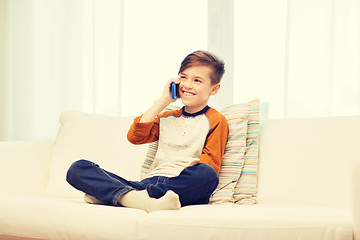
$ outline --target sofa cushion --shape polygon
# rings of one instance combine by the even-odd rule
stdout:
[[[83,197],[83,193],[76,190],[66,182],[66,173],[71,164],[76,160],[84,159],[95,162],[105,169],[130,180],[139,180],[139,170],[144,159],[147,147],[147,145],[133,145],[127,141],[127,132],[133,120],[131,117],[117,117],[107,116],[77,112],[64,112],[60,118],[61,126],[57,136],[50,167],[49,179],[47,185],[45,193],[46,196],[66,197]]]
[[[296,239],[303,240],[316,239],[339,240],[352,240],[352,231],[351,216],[349,211],[345,209],[330,208],[324,207],[304,207],[261,205],[245,205],[223,204],[221,205],[208,205],[188,206],[176,211],[161,211],[148,214],[141,222],[139,228],[139,239],[154,239],[158,240],[179,239],[230,239],[253,240],[261,240]]]
[[[351,173],[353,154],[359,150],[360,142],[360,116],[345,116],[341,117],[294,119],[268,120],[261,123],[260,150],[260,160],[258,198],[259,203],[313,205],[320,205],[344,207],[351,207]]]
[[[0,218],[0,239],[18,239],[15,237],[21,237],[24,239],[95,239],[93,240],[127,239],[132,240],[137,238],[139,222],[147,213],[144,211],[136,209],[88,204],[79,199],[52,198],[32,197],[14,197],[0,196],[0,207],[1,211]],[[13,236],[8,238],[1,236]]]
[[[149,213],[137,209],[87,204],[78,199],[49,198],[35,197],[18,197],[0,196],[0,207],[2,211],[0,217],[0,239],[5,236],[28,238],[41,239],[136,239],[156,240],[181,239],[225,239],[258,240],[297,239],[301,240],[316,239],[339,240],[352,240],[352,227],[350,210],[324,207],[280,206],[259,204],[250,206],[246,205],[241,206],[232,204],[212,205],[199,205],[183,207],[179,210],[160,211]]]
[[[0,188],[1,190],[0,195],[39,195],[43,194],[46,184],[48,176],[48,171],[50,163],[50,159],[53,151],[54,141],[39,142],[37,141],[28,141],[24,142],[16,141],[2,141],[0,144],[0,163],[2,167],[0,169]],[[24,180],[26,180],[26,187],[24,187]]]

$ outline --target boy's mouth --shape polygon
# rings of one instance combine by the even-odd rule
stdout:
[[[195,94],[191,92],[185,91],[184,90],[182,91],[185,96],[194,96]]]

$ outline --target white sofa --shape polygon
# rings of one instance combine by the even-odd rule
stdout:
[[[125,135],[133,118],[117,118],[92,116],[99,123],[98,127],[88,126],[85,114],[75,126],[64,128],[68,121],[64,119],[56,141],[42,142],[0,142],[0,239],[159,239],[242,239],[266,239],[343,240],[360,239],[360,153],[360,116],[308,119],[294,119],[261,121],[257,204],[250,205],[224,204],[188,206],[175,211],[161,211],[149,213],[136,209],[86,204],[82,199],[83,194],[76,191],[67,185],[64,174],[70,163],[79,159],[66,159],[79,153],[79,157],[97,162],[103,167],[131,179],[138,179],[140,167],[147,151],[147,145],[133,146],[126,142]],[[125,139],[118,142],[106,142],[104,131]],[[98,147],[80,149],[90,140]],[[80,138],[73,138],[79,127],[83,131]],[[108,122],[116,122],[118,128],[106,129],[114,126]]]

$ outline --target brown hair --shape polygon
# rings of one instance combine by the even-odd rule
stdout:
[[[197,66],[207,66],[211,68],[213,73],[213,74],[210,75],[211,83],[213,85],[219,83],[225,71],[224,66],[224,61],[223,61],[219,59],[213,54],[209,52],[201,50],[192,53],[185,57],[186,58],[182,61],[178,74],[180,74],[185,70],[190,67]]]

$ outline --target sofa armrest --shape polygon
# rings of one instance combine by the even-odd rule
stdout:
[[[360,240],[360,158],[358,158],[353,162],[352,175],[352,180],[353,184],[352,191],[352,204],[353,224],[354,236],[354,240]]]
[[[0,183],[1,195],[40,195],[43,193],[47,180],[51,156],[54,146],[54,141],[38,142],[33,141],[25,142],[11,142],[4,141],[0,143]]]

